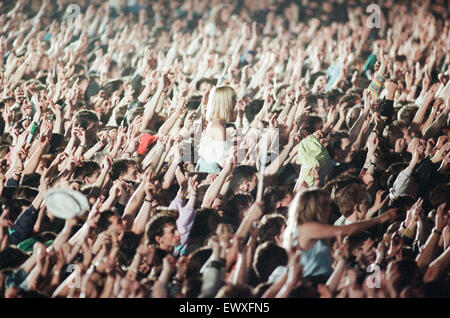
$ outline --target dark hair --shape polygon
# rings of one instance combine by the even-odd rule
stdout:
[[[88,177],[92,176],[95,172],[99,171],[100,167],[98,163],[94,161],[84,161],[81,166],[77,166],[74,171],[73,178],[73,179],[81,181],[86,177]]]
[[[336,105],[340,102],[339,101],[343,95],[338,89],[332,89],[327,93],[328,103],[331,105]]]
[[[257,171],[255,167],[247,165],[241,165],[236,167],[235,167],[232,173],[232,175],[230,183],[230,188],[233,194],[237,191],[239,186],[243,181],[251,179]]]
[[[218,225],[221,221],[221,218],[219,214],[216,210],[207,208],[197,209],[195,213],[195,218],[191,228],[189,240],[198,242],[201,246],[205,242],[210,235],[214,233]]]
[[[312,73],[310,76],[309,81],[309,85],[311,88],[314,84],[314,83],[318,77],[322,76],[326,76],[327,75],[323,72],[319,71],[319,72]]]
[[[383,132],[383,136],[386,138],[391,148],[394,148],[396,143],[397,139],[404,137],[402,136],[404,135],[400,125],[398,125],[394,122],[393,124],[386,126],[386,127]]]
[[[392,262],[390,266],[396,266],[398,275],[397,275],[392,283],[395,290],[399,292],[403,289],[408,286],[413,286],[418,283],[419,275],[420,275],[419,270],[417,264],[414,259],[401,259]]]
[[[199,90],[201,86],[201,84],[206,83],[211,84],[213,86],[217,85],[217,79],[211,78],[212,79],[208,78],[201,78],[198,82],[197,80],[196,86],[196,90]]]
[[[187,278],[184,282],[183,288],[184,296],[187,298],[196,298],[201,294],[201,290],[203,282],[202,277],[199,275],[194,275],[194,276]]]
[[[449,194],[450,192],[450,184],[448,183],[441,183],[443,184],[439,184],[430,191],[429,196],[429,200],[432,206],[436,208],[443,203],[446,202],[447,206],[449,206],[450,204]]]
[[[404,194],[403,194],[399,196],[391,200],[390,199],[389,207],[392,208],[399,208],[399,209],[403,208],[408,207],[408,209],[417,201],[412,197],[408,195]]]
[[[357,94],[353,93],[348,93],[341,97],[340,101],[339,99],[339,104],[347,103],[347,107],[351,107],[357,104],[357,101],[361,99],[361,96]]]
[[[200,273],[200,270],[206,262],[210,257],[212,253],[212,249],[208,247],[202,247],[193,251],[189,256],[189,263],[186,272],[186,277],[188,278],[192,276],[194,276]]]
[[[265,214],[274,212],[276,208],[276,204],[287,196],[289,192],[284,188],[278,187],[274,187],[270,186],[264,190],[264,194],[263,198],[264,202],[264,212]]]
[[[137,165],[136,161],[128,159],[117,159],[113,164],[111,168],[111,172],[110,175],[112,180],[116,180],[117,179],[122,175],[127,172],[128,168],[132,166],[137,166]]]
[[[127,121],[128,125],[132,125],[131,124],[135,118],[139,117],[137,116],[142,116],[145,110],[145,108],[141,106],[138,105],[137,107],[130,107],[133,102],[128,106],[129,112],[127,116]]]
[[[81,110],[76,113],[74,117],[78,125],[85,129],[85,130],[88,128],[90,123],[96,122],[100,121],[98,116],[94,111],[88,110]]]
[[[367,191],[365,186],[357,183],[353,183],[346,186],[338,192],[336,194],[336,200],[339,207],[339,211],[341,212],[344,217],[349,217],[353,213],[355,205],[361,203],[366,196]]]
[[[19,198],[15,199],[7,200],[5,204],[9,209],[10,210],[9,215],[10,220],[14,223],[17,218],[22,212],[23,207],[28,207],[31,205],[31,201],[25,199]]]
[[[202,96],[200,95],[194,95],[189,97],[186,104],[186,108],[189,110],[197,110],[200,105],[202,100]]]
[[[129,267],[131,263],[136,252],[137,248],[139,245],[141,237],[141,235],[138,235],[131,231],[125,231],[122,240],[120,244],[120,249],[118,257],[119,261],[119,263],[124,265]]]
[[[117,214],[111,211],[105,211],[100,214],[100,217],[97,224],[96,231],[97,234],[101,233],[107,230],[111,224],[110,218],[115,215],[117,215]]]
[[[0,159],[2,159],[6,158],[6,157],[10,151],[10,149],[9,145],[1,145],[0,148]]]
[[[163,236],[164,232],[164,229],[167,224],[176,224],[176,220],[171,216],[164,213],[161,213],[156,215],[149,221],[146,235],[149,240],[150,243],[153,244],[159,245],[159,244],[156,240],[156,236]]]
[[[363,232],[358,233],[349,237],[348,241],[350,250],[354,250],[355,249],[365,242],[367,239],[372,238],[373,238],[373,235],[369,232],[367,231],[363,231]]]
[[[254,258],[253,267],[261,283],[267,281],[272,272],[279,266],[285,266],[288,261],[288,256],[285,250],[274,243],[270,242],[265,242],[257,247]]]
[[[260,99],[257,99],[253,100],[246,105],[244,110],[245,114],[246,117],[249,123],[251,123],[256,115],[259,113],[263,106],[264,102],[264,100]]]
[[[32,187],[28,186],[19,186],[16,191],[15,193],[15,197],[18,198],[23,198],[30,201],[30,202],[34,200],[34,198],[38,195],[39,191],[36,189]]]
[[[248,194],[238,193],[239,194],[234,194],[228,199],[227,204],[227,208],[224,215],[224,219],[231,224],[237,228],[242,220],[244,208],[245,209],[252,205],[253,200],[252,196]]]
[[[28,186],[33,188],[37,188],[39,187],[41,175],[38,173],[31,173],[23,175],[21,183],[22,186]]]
[[[321,123],[323,123],[323,119],[321,117],[317,116],[309,116],[305,124],[304,128],[309,134],[313,134],[316,130],[316,124]]]
[[[308,96],[306,103],[307,106],[312,106],[313,109],[315,109],[317,105],[318,100],[321,99],[326,99],[327,97],[327,95],[322,94],[318,93],[320,94],[312,94]]]
[[[268,241],[275,243],[275,237],[281,234],[282,227],[286,225],[286,221],[285,217],[277,213],[264,216],[259,225],[258,232],[258,239],[259,243],[263,243]]]
[[[348,133],[341,131],[337,131],[339,132],[331,132],[328,136],[328,144],[326,148],[331,158],[334,158],[335,154],[335,150],[337,150],[341,149],[341,147],[342,139],[349,138],[349,137]]]
[[[24,263],[28,258],[29,257],[25,252],[18,248],[14,246],[9,246],[4,249],[5,250],[0,251],[0,270],[8,268],[10,268],[14,269],[18,267]]]

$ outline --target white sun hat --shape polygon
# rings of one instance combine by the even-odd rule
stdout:
[[[62,219],[69,219],[78,216],[82,215],[90,209],[89,204],[87,198],[81,193],[77,191],[70,189],[65,189],[58,188],[54,189],[51,189],[46,192],[44,196],[44,201],[49,212],[55,216]]]

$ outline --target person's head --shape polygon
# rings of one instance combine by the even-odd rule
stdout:
[[[87,89],[87,88],[89,85],[89,78],[85,75],[79,75],[73,78],[73,80],[74,84],[77,80],[78,82],[77,86],[81,89],[82,94],[84,94]],[[69,84],[71,84],[70,82]]]
[[[430,191],[429,196],[429,200],[432,207],[436,208],[443,203],[446,202],[447,206],[450,206],[450,200],[449,196],[450,190],[450,183],[442,183],[440,184],[439,184]]]
[[[389,208],[397,208],[399,209],[397,213],[399,215],[405,215],[406,217],[406,213],[412,206],[416,201],[417,200],[413,197],[406,194],[402,194],[402,195],[396,197],[391,200],[390,199]]]
[[[351,161],[355,152],[355,149],[352,144],[349,138],[348,133],[342,132],[329,133],[327,149],[332,159],[340,163],[345,162],[347,163]]]
[[[140,106],[132,108],[132,110],[128,113],[127,118],[128,127],[129,126],[133,125],[131,124],[136,124],[136,123],[140,116],[141,117],[142,117],[144,112],[144,107],[138,107]]]
[[[353,93],[348,93],[343,96],[342,97],[339,102],[341,104],[346,103],[348,107],[352,107],[361,103],[361,97],[359,94]]]
[[[232,87],[226,86],[220,86],[215,89],[213,96],[209,98],[206,111],[206,120],[210,121],[214,120],[218,120],[224,122],[232,119],[235,105],[236,103],[236,93]]]
[[[200,274],[201,269],[210,257],[212,253],[212,249],[208,247],[201,247],[196,249],[189,254],[189,261],[186,272],[186,278],[194,277],[195,276]]]
[[[289,216],[293,215],[297,224],[302,224],[306,222],[310,222],[327,223],[331,209],[331,200],[327,192],[323,190],[315,188],[311,188],[298,192],[293,200],[290,207]]]
[[[99,127],[99,118],[97,114],[93,111],[89,110],[80,110],[74,115],[77,125],[81,126],[85,131],[87,140],[96,141],[97,139],[97,134]]]
[[[138,165],[136,161],[128,159],[117,159],[113,164],[111,168],[111,173],[110,175],[112,180],[116,180],[119,179],[128,182],[135,182],[139,179]]]
[[[225,210],[224,219],[230,223],[237,228],[245,216],[251,206],[253,202],[253,198],[250,194],[244,193],[238,193],[232,195],[227,201],[227,207]]]
[[[328,105],[327,95],[323,94],[319,94],[318,93],[310,95],[309,95],[306,104],[307,102],[306,106],[312,106],[312,111],[317,113],[319,114],[323,114],[327,113],[327,103]]]
[[[323,126],[323,119],[319,116],[309,116],[304,126],[304,129],[310,134],[312,134],[318,130],[321,130]]]
[[[264,190],[264,194],[263,198],[264,202],[264,213],[271,213],[275,211],[281,207],[288,207],[291,200],[292,200],[292,193],[285,188],[282,188],[278,186],[274,187],[269,187]]]
[[[266,282],[274,270],[279,266],[286,266],[288,260],[288,256],[286,252],[283,248],[272,242],[265,242],[257,247],[255,253],[253,264],[253,267],[258,277],[260,283],[262,282]]]
[[[18,267],[24,263],[28,258],[29,257],[25,252],[18,248],[14,246],[8,246],[0,252],[0,270],[2,270],[8,268],[14,269]]]
[[[397,119],[400,120],[404,121],[409,127],[409,125],[412,121],[418,109],[418,107],[413,103],[411,104],[406,105],[402,107],[401,107],[397,114]]]
[[[398,139],[402,139],[404,135],[402,128],[399,124],[398,126],[395,122],[390,125],[386,126],[384,130],[383,131],[383,135],[387,140],[389,144],[390,149],[395,149],[396,144]]]
[[[340,211],[343,216],[347,218],[353,215],[357,220],[364,219],[369,207],[369,196],[364,184],[353,183],[353,184],[348,185],[339,191],[336,195],[336,200]]]
[[[48,168],[55,158],[55,155],[53,154],[47,154],[42,156],[41,157],[38,166],[36,169],[36,172],[42,175],[47,168]]]
[[[246,165],[240,165],[233,169],[230,185],[231,190],[234,194],[242,192],[246,193],[251,192],[254,190],[257,184],[257,177],[256,173],[257,171],[255,167]]]
[[[221,218],[218,212],[213,209],[204,208],[196,210],[194,222],[193,222],[189,237],[189,245],[198,245],[202,246],[209,237],[214,234],[218,225],[221,221]]]
[[[246,105],[244,110],[245,116],[248,122],[251,123],[257,114],[259,113],[263,106],[264,102],[264,100],[260,99],[255,99],[251,101]]]
[[[161,249],[167,251],[171,251],[172,249],[180,244],[180,234],[177,229],[176,220],[171,216],[161,213],[155,216],[149,221],[147,231],[147,237],[150,243],[157,245]]]
[[[236,298],[240,299],[244,298],[253,298],[252,292],[250,287],[246,285],[240,284],[236,284],[238,285],[226,285],[221,288],[218,292],[216,296],[216,298]]]
[[[261,221],[258,227],[258,239],[261,244],[268,241],[275,243],[281,247],[283,232],[286,227],[286,221],[285,217],[278,213],[269,214],[264,216]]]
[[[32,202],[26,199],[20,198],[15,198],[7,200],[6,200],[5,204],[6,206],[9,210],[9,219],[13,222],[15,222],[19,215],[23,212],[30,206]]]
[[[398,127],[403,133],[403,138],[405,143],[408,144],[412,141],[414,133],[409,129],[410,124],[411,123],[404,120],[402,120],[398,119],[400,120],[396,120],[391,124]]]
[[[117,233],[121,233],[125,230],[125,226],[122,221],[121,217],[117,214],[111,211],[105,211],[100,214],[100,217],[98,221],[96,231],[98,234],[103,232],[106,231],[113,231]]]
[[[39,187],[41,175],[38,173],[30,173],[23,175],[21,183],[21,185],[28,186],[35,188],[37,188]]]
[[[125,231],[121,241],[120,244],[120,249],[118,257],[119,261],[119,263],[124,265],[129,267],[131,263],[135,254],[140,242],[140,235],[138,235],[131,231]]]
[[[100,166],[94,161],[84,161],[81,166],[76,167],[73,175],[73,179],[83,182],[85,184],[91,184],[95,183],[97,179],[100,174]]]
[[[333,89],[326,93],[327,97],[328,103],[330,106],[333,105],[338,105],[340,99],[342,98],[343,94],[337,89]]]
[[[365,267],[376,261],[375,260],[376,256],[376,249],[377,245],[375,239],[371,233],[366,231],[367,232],[361,232],[354,235],[350,236],[348,241],[349,245],[349,250],[351,254],[355,257],[355,261],[360,265]]]
[[[314,94],[319,93],[325,93],[325,89],[327,84],[327,80],[324,72],[317,72],[312,74],[311,74],[309,83],[312,88],[312,91]]]
[[[420,273],[417,264],[414,259],[402,259],[398,260],[392,261],[388,264],[386,275],[387,280],[391,282],[393,287],[398,293],[402,290],[408,286],[415,286],[418,282],[419,277]]]

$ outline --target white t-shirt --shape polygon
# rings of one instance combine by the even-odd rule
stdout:
[[[203,137],[199,144],[198,153],[200,158],[206,161],[215,162],[222,167],[228,155],[228,152],[230,148],[226,141],[218,141]]]

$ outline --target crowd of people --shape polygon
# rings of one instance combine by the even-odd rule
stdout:
[[[383,1],[367,10],[373,1],[195,0],[112,0],[108,1],[22,0],[0,2],[0,208],[0,297],[111,298],[350,298],[449,297],[450,275],[450,170],[450,27],[447,1]],[[75,208],[66,202],[50,202],[50,193],[81,193],[89,207],[79,215],[65,218],[63,211]]]

